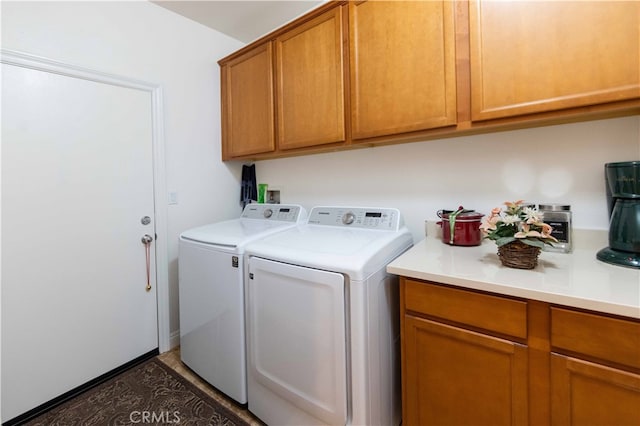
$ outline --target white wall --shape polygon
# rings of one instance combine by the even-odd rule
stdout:
[[[575,228],[592,229],[608,229],[604,180],[604,162],[640,160],[640,116],[612,119],[405,144],[258,162],[256,169],[258,181],[281,191],[282,202],[298,202],[309,208],[315,205],[356,205],[398,207],[417,242],[424,237],[424,220],[437,220],[436,212],[440,209],[455,209],[460,205],[485,213],[509,200],[524,199],[531,202],[554,202],[571,204]]]
[[[118,2],[1,2],[2,48],[28,53],[79,66],[162,85],[164,95],[166,172],[167,190],[178,192],[178,204],[168,206],[168,235],[158,236],[169,240],[170,328],[174,334],[178,329],[177,262],[179,233],[188,228],[210,222],[236,217],[239,213],[239,186],[240,164],[221,164],[219,72],[217,60],[242,46],[240,42],[146,1]]]

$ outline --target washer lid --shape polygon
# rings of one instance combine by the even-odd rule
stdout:
[[[187,240],[200,243],[232,247],[236,247],[245,244],[249,241],[279,230],[294,226],[288,223],[278,222],[273,222],[251,219],[234,219],[231,220],[203,226],[185,231],[180,236],[181,240]]]
[[[299,205],[248,204],[245,208],[240,218],[210,224],[184,231],[180,236],[180,240],[212,245],[221,246],[228,248],[236,248],[260,237],[292,227],[304,222],[307,217],[306,210]]]
[[[413,241],[410,233],[407,228],[403,226],[397,231],[386,231],[307,224],[270,235],[248,244],[245,249],[247,254],[291,264],[347,274],[354,280],[362,280],[385,265],[407,249],[412,246]]]

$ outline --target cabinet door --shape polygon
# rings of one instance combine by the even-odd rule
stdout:
[[[265,43],[221,66],[222,92],[222,114],[223,160],[249,155],[273,151],[275,147],[274,137],[274,99],[273,95],[272,50],[271,43]]]
[[[417,1],[403,2],[383,1],[349,2],[350,22],[350,59],[352,126],[352,139],[360,139],[416,131],[456,124],[455,59],[454,2],[446,1]]]
[[[407,425],[489,425],[493,426],[526,424],[528,412],[527,387],[527,367],[528,357],[526,347],[512,342],[411,316],[405,316],[403,351],[403,422]]]
[[[640,375],[635,374],[556,354],[551,354],[552,418],[552,425],[640,425]]]
[[[472,0],[470,4],[470,23],[472,120],[491,119],[631,99],[640,97],[640,1],[608,1],[514,1],[504,2]]]
[[[344,112],[343,27],[341,7],[337,7],[320,16],[284,34],[276,39],[277,88],[278,148],[285,149],[313,146],[344,141],[345,137]]]

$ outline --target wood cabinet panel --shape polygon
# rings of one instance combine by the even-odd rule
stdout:
[[[502,334],[525,339],[527,335],[527,302],[451,288],[403,278],[405,287],[405,309],[410,311],[417,312]]]
[[[481,0],[385,1],[335,0],[325,4],[219,61],[222,81],[222,159],[263,159],[383,144],[407,142],[621,116],[640,113],[640,1],[499,1]]]
[[[640,425],[640,361],[639,320],[631,318],[618,318],[561,307],[534,300],[520,300],[401,277],[401,318],[403,423],[409,425],[549,424],[556,425]],[[526,345],[485,334],[483,330],[495,331],[496,326],[504,336],[524,333]],[[513,322],[519,325],[507,333],[499,324]]]
[[[633,368],[640,369],[640,321],[636,322],[558,308],[551,308],[551,344],[553,348],[562,349]]]
[[[523,1],[503,2],[472,0],[470,4],[470,25],[472,120],[483,120],[640,98],[640,2],[610,1],[587,2],[581,1]]]
[[[403,2],[383,1],[349,2],[350,56],[352,136],[354,140],[452,125],[456,123],[455,53],[454,2],[446,1],[419,1]]]
[[[404,319],[404,349],[403,384],[404,390],[403,425],[519,425],[527,423],[527,350],[524,346],[504,340],[406,315]]]
[[[265,43],[226,63],[221,67],[222,95],[222,156],[224,160],[247,155],[270,152],[275,149],[273,80],[272,65],[272,50],[271,43]]]
[[[640,375],[635,374],[552,353],[551,358],[552,408],[551,412],[553,425],[582,425],[586,426],[599,425],[640,425]]]
[[[345,141],[344,99],[343,22],[342,7],[337,7],[320,16],[278,37],[275,42],[276,50],[276,80],[278,131],[278,148],[283,149],[298,148]]]

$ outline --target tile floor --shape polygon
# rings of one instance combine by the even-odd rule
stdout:
[[[179,347],[170,351],[159,355],[159,359],[163,361],[186,379],[210,396],[235,413],[240,417],[246,421],[252,426],[265,426],[262,422],[250,413],[247,409],[242,407],[215,389],[210,385],[199,377],[181,362],[180,357]]]

